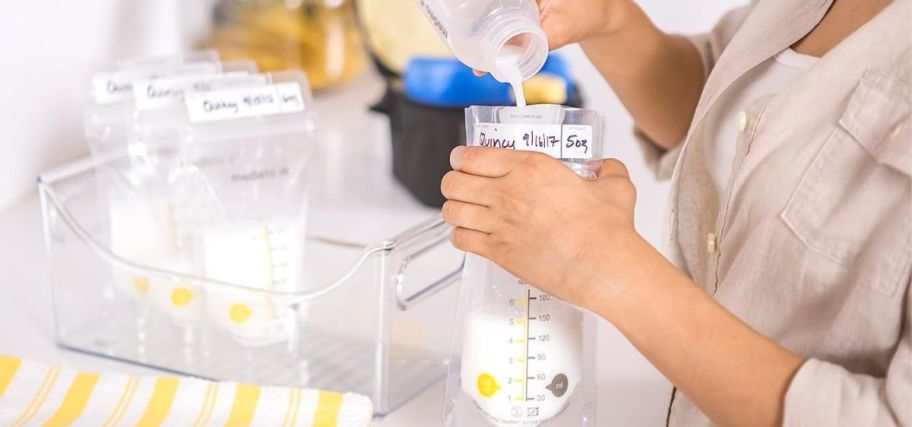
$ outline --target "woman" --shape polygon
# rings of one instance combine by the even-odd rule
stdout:
[[[912,261],[910,90],[910,0],[759,0],[724,17],[711,35],[689,39],[661,33],[631,0],[540,0],[541,18],[553,48],[578,41],[635,119],[646,155],[661,177],[673,176],[670,262],[636,234],[633,219],[635,190],[622,163],[606,159],[597,181],[581,180],[557,161],[539,154],[480,148],[457,148],[450,157],[453,168],[441,184],[445,197],[444,218],[456,227],[451,238],[456,247],[490,258],[520,278],[610,321],[675,385],[668,414],[669,425],[776,425],[825,426],[912,425],[912,310],[909,291]]]

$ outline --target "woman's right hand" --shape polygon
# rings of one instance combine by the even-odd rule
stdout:
[[[609,35],[620,31],[628,21],[631,9],[638,8],[631,0],[537,0],[540,12],[542,26],[549,40],[549,49],[552,50],[593,37]]]
[[[631,10],[638,10],[638,6],[631,0],[537,0],[541,24],[549,43],[549,51],[594,37],[610,35],[622,30],[632,15]],[[487,73],[476,69],[474,73],[478,76],[482,76]]]

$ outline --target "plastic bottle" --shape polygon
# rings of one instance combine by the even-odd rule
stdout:
[[[491,73],[497,80],[513,85],[515,90],[518,83],[535,75],[542,67],[548,56],[548,41],[541,25],[536,0],[417,0],[423,11],[457,58],[465,64],[478,70]]]

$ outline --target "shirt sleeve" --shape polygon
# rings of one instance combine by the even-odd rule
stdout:
[[[709,33],[687,37],[696,48],[702,60],[705,81],[714,67],[723,50],[729,43],[746,18],[753,5],[747,5],[728,12]],[[669,150],[665,149],[658,145],[639,129],[635,127],[634,134],[643,154],[647,164],[655,176],[659,179],[670,179],[681,150],[682,143],[676,144],[676,148]]]
[[[855,374],[838,365],[815,359],[808,359],[795,375],[785,396],[783,427],[827,426],[912,426],[912,315],[911,309],[912,294],[907,287],[906,292],[905,317],[900,340],[887,371],[885,377]]]

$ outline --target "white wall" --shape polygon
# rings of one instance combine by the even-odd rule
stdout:
[[[211,0],[88,0],[72,1],[50,0],[5,2],[0,18],[0,141],[0,212],[35,189],[34,180],[38,173],[84,154],[86,150],[82,134],[81,112],[88,98],[87,82],[91,73],[116,58],[156,52],[178,51],[201,34],[208,20]]]

